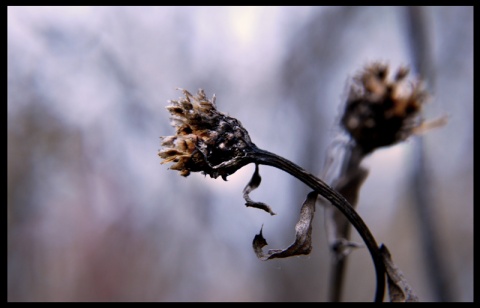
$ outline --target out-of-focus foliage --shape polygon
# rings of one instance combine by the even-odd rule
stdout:
[[[359,67],[372,60],[383,60],[395,67],[411,64],[403,7],[8,7],[7,91],[8,235],[8,301],[326,301],[330,256],[323,228],[323,210],[317,207],[312,237],[313,252],[307,256],[263,262],[251,251],[252,237],[262,227],[270,247],[286,247],[293,241],[292,232],[308,188],[274,168],[262,168],[262,184],[251,196],[268,204],[275,210],[275,216],[245,206],[242,193],[255,167],[245,166],[225,182],[193,173],[187,180],[159,163],[160,136],[172,133],[165,102],[180,94],[174,88],[203,89],[210,95],[216,93],[218,108],[240,120],[256,145],[291,159],[311,172],[320,175],[327,149],[339,132],[339,113],[346,95],[346,82]],[[442,257],[454,301],[473,301],[473,7],[430,7],[425,9],[435,82],[432,103],[425,106],[426,118],[449,114],[449,124],[423,136],[428,163]],[[384,242],[421,301],[437,301],[429,282],[421,249],[419,227],[408,191],[413,155],[411,141],[373,153],[368,161],[370,173],[360,193],[357,208],[379,242]],[[374,286],[373,268],[367,252],[359,248],[350,254],[344,300],[370,301]]]

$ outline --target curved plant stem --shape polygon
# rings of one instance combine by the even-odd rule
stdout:
[[[376,287],[375,301],[379,302],[383,301],[385,286],[385,268],[382,255],[375,239],[361,217],[343,196],[320,179],[309,173],[302,168],[290,161],[273,153],[255,147],[251,153],[247,154],[249,159],[258,164],[268,165],[282,170],[292,175],[307,185],[327,200],[334,206],[340,210],[355,228],[364,241],[372,257],[376,273],[377,286]]]

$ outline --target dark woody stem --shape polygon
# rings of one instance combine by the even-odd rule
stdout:
[[[340,210],[355,228],[364,241],[372,257],[376,273],[377,284],[376,289],[375,301],[379,302],[383,301],[385,285],[385,267],[383,262],[383,258],[375,239],[361,217],[343,196],[320,179],[307,172],[302,168],[290,161],[273,153],[255,147],[247,155],[246,160],[253,161],[254,163],[272,166],[282,170],[290,174],[304,183],[330,202],[334,206]]]

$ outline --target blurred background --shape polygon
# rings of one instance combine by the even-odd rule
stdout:
[[[389,148],[376,151],[364,162],[370,173],[361,191],[358,210],[376,238],[390,248],[393,259],[422,301],[473,301],[473,7],[8,7],[8,101],[7,105],[8,199],[7,293],[9,301],[326,301],[329,285],[330,255],[325,233],[323,207],[317,206],[313,229],[313,250],[311,255],[263,262],[256,258],[251,242],[262,226],[269,248],[284,248],[294,241],[294,227],[308,190],[301,182],[278,170],[261,165],[262,185],[250,195],[255,200],[270,204],[276,216],[243,205],[242,191],[255,169],[250,164],[229,177],[227,182],[194,173],[186,179],[159,162],[160,136],[174,134],[166,107],[167,101],[182,96],[177,86],[193,92],[202,87],[210,98],[215,93],[219,110],[239,119],[256,145],[289,159],[320,176],[332,142],[341,134],[338,122],[349,79],[368,62],[380,60],[390,64],[393,70],[400,65],[411,65],[413,75],[423,74],[433,98],[423,111],[426,120],[448,115],[448,124]],[[376,284],[372,262],[366,249],[358,249],[349,256],[343,301],[372,301]],[[352,231],[352,240],[362,242],[356,232]]]

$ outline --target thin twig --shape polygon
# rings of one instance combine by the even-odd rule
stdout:
[[[329,301],[334,302],[340,301],[343,289],[343,282],[345,275],[346,264],[348,255],[345,250],[350,238],[350,224],[344,215],[341,215],[338,209],[330,207],[326,207],[326,213],[325,222],[326,222],[330,246],[333,253],[332,260],[332,268],[330,276],[330,282]],[[332,185],[336,190],[344,196],[353,207],[356,207],[360,187],[364,181],[368,173],[360,164],[364,156],[360,147],[354,145],[351,149],[347,146],[348,150],[343,159],[343,165],[341,169],[336,183]]]

